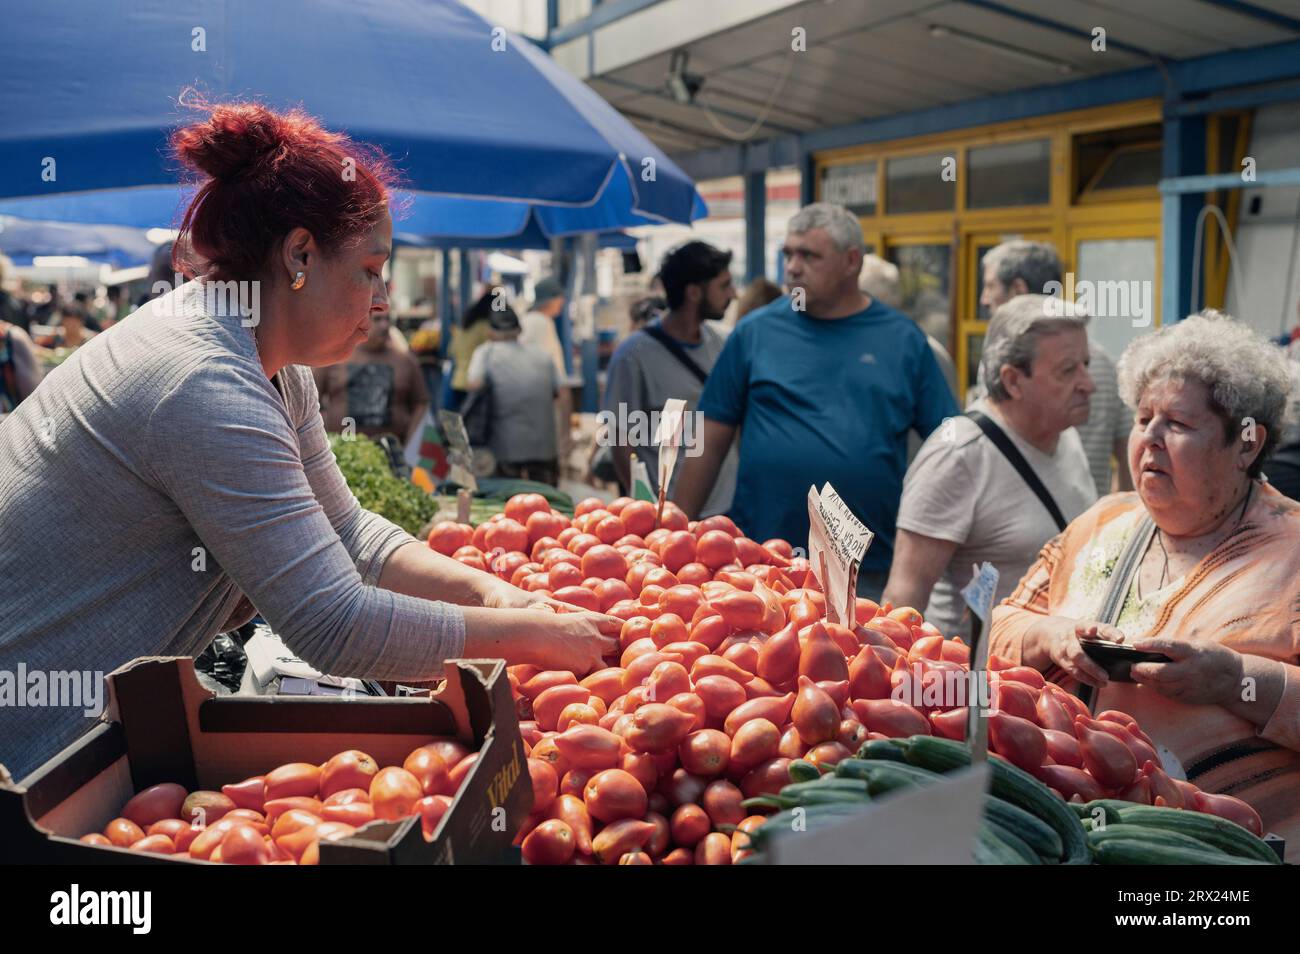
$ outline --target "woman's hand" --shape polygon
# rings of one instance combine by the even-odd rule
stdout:
[[[568,670],[580,676],[605,666],[604,656],[618,653],[618,634],[624,622],[619,618],[589,611],[580,611],[565,604],[567,612],[558,611],[546,603],[535,603],[527,609],[471,607],[463,609],[466,626],[466,641],[463,655],[467,658],[503,658],[510,664],[533,664],[547,669]]]
[[[539,604],[549,605],[556,609],[563,605],[552,599],[524,590],[496,577],[491,577],[484,585],[481,593],[482,605],[489,608],[504,609],[527,609]]]
[[[571,671],[580,677],[588,673],[606,667],[604,657],[618,653],[618,634],[624,621],[618,618],[588,611],[557,612],[544,603],[533,607],[528,615],[536,617],[535,630],[531,638],[533,658],[525,661],[551,669]]]
[[[1088,657],[1081,642],[1087,638],[1099,638],[1115,642],[1124,642],[1124,635],[1113,626],[1095,622],[1078,621],[1060,617],[1047,617],[1033,624],[1026,636],[1023,658],[1026,664],[1043,672],[1051,664],[1057,665],[1076,681],[1100,688],[1106,685],[1109,680],[1103,668]]]
[[[1200,705],[1210,704],[1227,705],[1241,700],[1243,685],[1243,658],[1241,654],[1216,642],[1156,637],[1139,640],[1132,645],[1140,651],[1163,653],[1173,661],[1164,663],[1148,662],[1133,664],[1131,671],[1134,680],[1170,698],[1187,704]]]

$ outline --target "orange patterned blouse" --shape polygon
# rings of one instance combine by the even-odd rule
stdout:
[[[1254,725],[1221,706],[1184,704],[1137,683],[1111,683],[1097,694],[1094,710],[1116,709],[1132,714],[1160,748],[1171,774],[1183,774],[1204,791],[1234,795],[1250,803],[1261,814],[1266,829],[1286,838],[1288,861],[1300,860],[1300,504],[1261,482],[1240,527],[1184,576],[1139,601],[1131,587],[1116,625],[1129,638],[1206,634],[1239,652],[1274,659],[1285,664],[1285,687],[1276,708],[1262,725]],[[994,610],[989,652],[1019,663],[1025,632],[1037,616],[1049,615],[1089,621],[1099,613],[1109,579],[1129,537],[1146,513],[1136,492],[1105,496],[1047,544],[1013,593]]]

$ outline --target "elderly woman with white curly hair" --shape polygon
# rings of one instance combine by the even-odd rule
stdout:
[[[1158,745],[1165,773],[1187,779],[1210,795],[1201,808],[1242,820],[1224,794],[1246,801],[1262,818],[1262,828],[1287,838],[1289,861],[1300,857],[1300,504],[1276,492],[1262,477],[1266,460],[1282,432],[1290,382],[1284,354],[1246,326],[1216,312],[1206,312],[1134,340],[1119,363],[1121,395],[1136,413],[1127,453],[1137,491],[1104,497],[1046,545],[1013,594],[994,611],[990,651],[1014,663],[1028,665],[1090,698],[1094,711],[1110,709],[1130,713]],[[1099,637],[1168,659],[1132,664],[1130,682],[1111,681],[1083,644]]]

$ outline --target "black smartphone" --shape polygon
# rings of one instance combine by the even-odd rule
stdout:
[[[1086,654],[1103,668],[1111,680],[1119,682],[1132,682],[1131,667],[1134,663],[1147,662],[1172,662],[1171,658],[1161,653],[1137,650],[1123,644],[1097,639],[1083,639],[1081,643]]]

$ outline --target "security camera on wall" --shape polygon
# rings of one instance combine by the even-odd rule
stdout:
[[[702,87],[704,79],[701,75],[688,72],[687,67],[689,56],[686,50],[677,50],[672,55],[669,72],[666,78],[666,85],[673,99],[680,104],[687,105],[693,103],[696,95]]]

